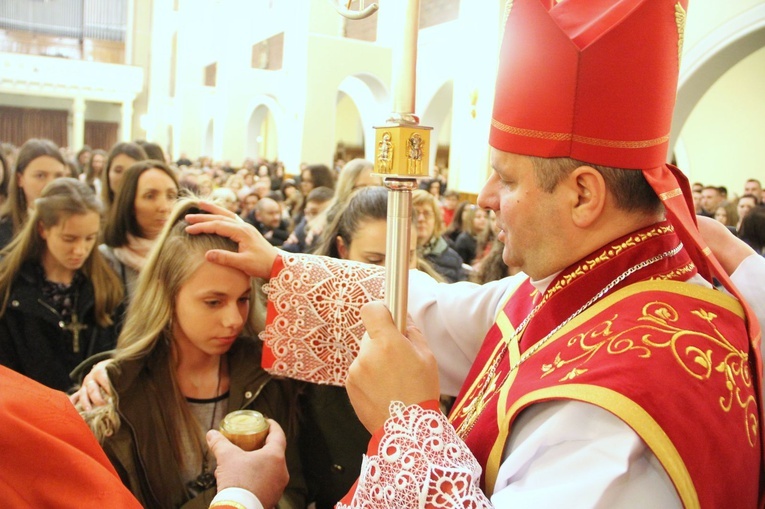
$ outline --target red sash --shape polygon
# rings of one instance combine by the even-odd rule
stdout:
[[[562,272],[551,284],[542,298],[527,281],[517,289],[489,333],[449,418],[484,468],[483,487],[491,494],[506,440],[514,419],[523,408],[536,402],[558,399],[578,400],[594,404],[611,412],[635,429],[665,467],[686,507],[755,507],[757,498],[760,455],[759,411],[752,377],[755,354],[751,356],[742,310],[736,301],[719,292],[672,280],[685,280],[697,272],[684,250],[629,273],[603,296],[598,296],[603,288],[659,254],[671,251],[679,242],[670,225],[662,223],[620,239]],[[517,327],[545,299],[521,334],[520,347],[515,340],[506,348]],[[565,326],[547,339],[548,334],[564,322]],[[524,353],[532,354],[513,370]]]

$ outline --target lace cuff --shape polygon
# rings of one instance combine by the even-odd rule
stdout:
[[[383,299],[384,269],[377,266],[319,256],[283,254],[274,263],[271,280],[264,288],[268,296],[266,326],[260,337],[264,342],[263,367],[272,374],[315,383],[343,386],[351,363],[358,353],[359,342],[365,331],[360,318],[360,308],[368,302]]]
[[[360,477],[354,489],[337,505],[336,509],[405,507],[410,508],[491,508],[491,503],[479,488],[481,468],[472,454],[445,417],[438,409],[436,400],[406,407],[400,402],[392,402],[390,408],[391,417],[385,423],[383,429],[373,436],[363,462]]]

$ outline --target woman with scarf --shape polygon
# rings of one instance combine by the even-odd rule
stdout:
[[[149,253],[166,222],[179,193],[179,184],[176,176],[168,166],[158,161],[152,160],[136,163],[126,171],[119,191],[109,212],[109,218],[104,231],[104,243],[98,248],[121,279],[128,301],[134,292],[138,274],[144,265]]]

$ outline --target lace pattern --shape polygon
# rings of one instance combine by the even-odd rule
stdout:
[[[282,254],[284,267],[264,288],[276,313],[260,336],[275,357],[275,361],[267,370],[273,374],[310,382],[343,386],[351,363],[358,353],[359,342],[365,331],[360,318],[360,309],[367,302],[383,299],[384,269],[377,266],[319,256]]]
[[[460,440],[444,415],[437,411],[424,409],[418,405],[406,407],[400,402],[392,402],[390,408],[391,417],[386,421],[376,456],[365,456],[358,485],[350,505],[338,504],[336,509],[367,508],[491,508],[491,504],[479,487],[481,468],[465,444]]]

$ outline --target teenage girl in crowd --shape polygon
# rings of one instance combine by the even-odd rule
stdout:
[[[455,241],[454,249],[460,256],[463,262],[469,265],[473,263],[477,256],[477,249],[479,237],[488,228],[488,212],[475,205],[471,205],[464,209],[464,215],[463,232],[458,235]]]
[[[277,421],[287,434],[287,458],[290,480],[278,508],[305,508],[305,495],[297,449],[294,382],[273,379],[260,367],[261,341],[242,335],[253,332],[249,325],[251,288],[250,277],[239,271],[205,261],[205,253],[212,249],[238,250],[235,242],[216,235],[190,235],[186,233],[186,213],[200,213],[196,201],[184,200],[177,204],[141,274],[135,296],[131,302],[113,360],[107,367],[113,398],[104,406],[82,413],[102,443],[107,454],[125,484],[143,505],[150,508],[207,507],[215,494],[214,475],[214,457],[206,447],[205,432],[216,428],[227,413],[244,408],[257,410]],[[86,387],[72,397],[77,404],[81,395],[99,388],[95,383],[86,382]]]
[[[91,157],[86,165],[85,172],[79,176],[80,180],[84,181],[95,193],[98,197],[102,195],[102,174],[106,165],[107,156],[105,151],[97,149],[93,151]]]
[[[135,143],[127,142],[119,142],[112,147],[108,156],[105,170],[101,172],[101,177],[102,201],[107,212],[109,211],[117,193],[120,188],[124,174],[128,168],[137,162],[149,159],[141,146]]]
[[[30,139],[20,148],[16,161],[15,170],[11,172],[8,190],[8,196],[0,212],[0,248],[8,245],[13,237],[20,232],[29,214],[29,210],[34,208],[34,200],[39,197],[42,190],[53,179],[65,176],[66,168],[66,163],[58,148],[52,141],[45,139]]]
[[[149,253],[167,220],[179,193],[179,184],[173,171],[166,164],[153,160],[136,163],[125,172],[116,198],[109,212],[109,217],[104,232],[104,244],[98,247],[122,281],[128,299],[132,297],[139,272],[145,264]]]
[[[117,324],[122,294],[122,289],[116,276],[94,247],[100,231],[101,206],[93,191],[85,184],[69,177],[53,181],[45,187],[28,222],[12,243],[2,252],[3,258],[0,264],[0,363],[50,387],[65,391],[72,387],[69,372],[83,360],[96,353],[114,348],[117,336]]]

